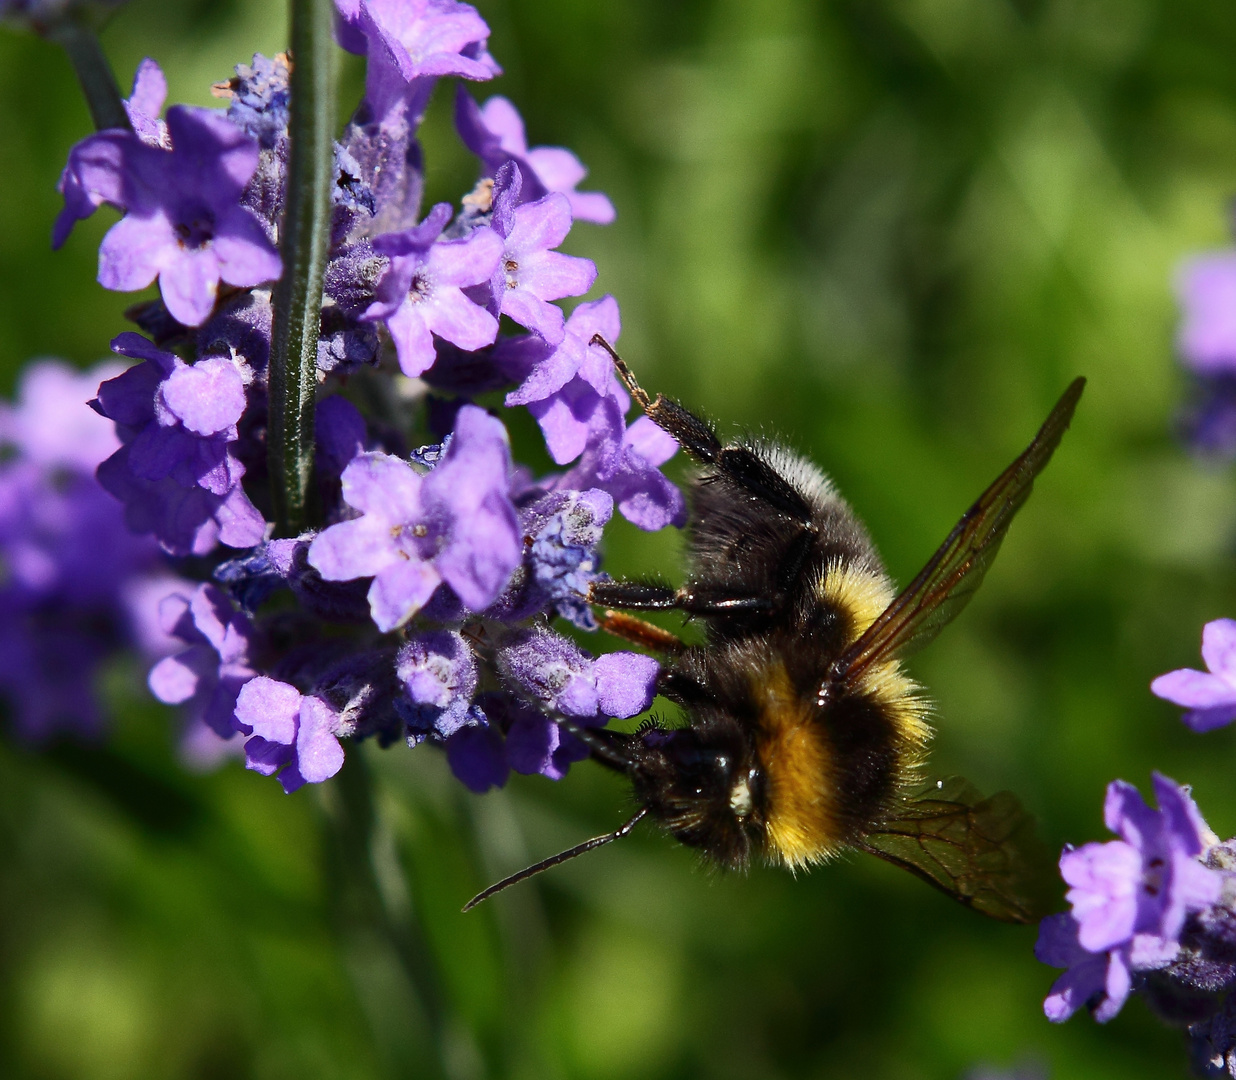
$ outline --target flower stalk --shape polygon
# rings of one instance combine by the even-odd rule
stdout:
[[[290,0],[293,67],[291,78],[289,135],[290,153],[286,202],[280,245],[284,271],[276,289],[269,375],[268,449],[272,502],[277,536],[294,536],[307,527],[314,456],[314,415],[316,368],[324,274],[329,249],[334,116],[332,5],[330,0]]]
[[[100,131],[111,128],[129,128],[130,124],[114,74],[93,29],[72,18],[66,18],[58,21],[46,31],[46,37],[64,49],[71,62],[87,103],[95,128]]]

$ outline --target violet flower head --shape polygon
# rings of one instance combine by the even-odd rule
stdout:
[[[1167,940],[1178,940],[1187,914],[1203,910],[1218,900],[1222,879],[1197,858],[1215,840],[1187,792],[1157,772],[1152,779],[1160,809],[1152,810],[1133,786],[1119,780],[1109,784],[1105,806],[1105,822],[1123,839],[1103,844],[1092,843],[1064,854],[1060,861],[1061,874],[1071,887],[1067,895],[1079,928],[1079,943],[1091,952],[1101,952],[1131,939],[1136,934],[1151,934]]]
[[[382,453],[361,454],[343,471],[342,484],[343,501],[362,515],[327,528],[313,541],[307,558],[325,579],[338,581],[372,576],[369,599],[373,620],[383,632],[398,627],[425,605],[439,585],[446,583],[468,609],[483,610],[500,594],[520,560],[522,546],[516,513],[509,494],[511,462],[504,425],[475,406],[465,406],[458,414],[454,436],[441,462],[425,475],[401,459]]]
[[[487,80],[502,72],[485,47],[490,29],[473,6],[452,0],[336,0],[338,39],[345,48],[367,54],[366,101],[377,119],[385,122],[395,109],[404,108],[412,124],[418,123],[436,78],[454,76],[475,80]]]
[[[522,119],[510,100],[499,96],[491,98],[480,108],[462,86],[457,89],[455,115],[456,127],[464,143],[482,162],[485,175],[494,177],[505,163],[514,161],[521,169],[525,179],[524,200],[537,200],[552,191],[566,196],[574,219],[604,225],[612,222],[616,215],[613,205],[607,196],[598,192],[578,192],[574,189],[587,176],[587,170],[573,153],[560,147],[528,148]]]
[[[60,185],[67,204],[56,226],[54,245],[58,246],[87,208],[107,203],[126,213],[109,231],[100,247],[98,280],[104,287],[120,291],[139,291],[158,279],[164,303],[171,315],[186,326],[201,326],[213,309],[220,281],[245,288],[277,279],[282,271],[279,256],[258,217],[240,202],[242,194],[258,166],[258,143],[226,118],[208,109],[176,105],[168,111],[166,122],[173,149],[147,145],[131,132],[109,130],[89,137],[73,147]]]
[[[166,631],[188,646],[178,653],[164,658],[149,673],[149,686],[155,697],[165,704],[185,705],[190,727],[202,722],[221,739],[230,739],[236,732],[234,713],[237,697],[242,687],[257,675],[251,655],[255,647],[256,633],[250,621],[234,608],[226,596],[212,585],[201,585],[190,595],[175,593],[165,598],[159,611]]]
[[[287,55],[279,54],[272,58],[259,54],[254,54],[251,65],[240,64],[235,66],[235,77],[228,83],[223,85],[223,94],[230,97],[228,119],[266,149],[272,149],[286,133],[289,119],[289,88],[290,70]]]
[[[385,234],[373,240],[374,251],[390,256],[390,265],[377,284],[376,299],[362,317],[367,320],[384,322],[395,344],[401,370],[410,377],[417,377],[433,365],[436,357],[432,334],[470,351],[492,344],[497,335],[498,321],[491,313],[465,296],[463,288],[487,283],[501,262],[503,241],[491,228],[481,228],[460,240],[444,241],[437,240],[450,217],[450,206],[438,203],[423,223],[400,233]]]
[[[469,721],[469,712],[478,682],[476,661],[467,642],[461,634],[450,631],[432,631],[414,636],[401,648],[396,660],[396,672],[406,690],[408,700],[403,712],[407,724],[409,743],[417,744],[431,735],[441,742],[449,738]]]
[[[138,534],[153,533],[167,552],[177,555],[207,554],[219,542],[235,547],[248,548],[263,539],[266,523],[244,493],[240,483],[246,469],[231,451],[246,402],[245,386],[250,376],[247,366],[225,357],[211,357],[191,366],[133,333],[124,333],[113,341],[113,350],[144,361],[101,385],[93,408],[115,422],[123,445],[98,467],[99,483],[124,504],[128,526]]]
[[[1061,874],[1071,887],[1067,895],[1073,911],[1044,919],[1036,952],[1042,962],[1069,968],[1057,981],[1043,1006],[1050,1020],[1061,1022],[1085,1004],[1101,1023],[1115,1015],[1129,995],[1138,974],[1170,968],[1185,953],[1181,940],[1189,916],[1201,916],[1219,902],[1224,892],[1224,875],[1200,859],[1217,842],[1186,790],[1157,772],[1152,779],[1160,809],[1152,810],[1130,784],[1117,780],[1109,784],[1105,805],[1105,823],[1121,840],[1066,850],[1060,861]]]
[[[534,627],[515,633],[496,653],[497,667],[509,683],[552,712],[583,721],[604,724],[607,718],[630,718],[649,708],[654,696],[659,664],[651,657],[631,652],[612,652],[594,659],[568,639],[542,627]]]
[[[1203,628],[1202,655],[1208,670],[1204,672],[1191,669],[1178,669],[1152,680],[1150,688],[1155,695],[1187,709],[1182,718],[1183,723],[1194,731],[1203,732],[1229,724],[1236,718],[1236,620],[1224,618],[1210,622]]]
[[[338,739],[341,729],[341,717],[326,701],[314,695],[303,695],[292,685],[264,676],[256,676],[241,688],[235,702],[236,729],[248,736],[245,743],[246,767],[264,775],[277,774],[285,792],[290,793],[309,783],[321,782],[335,775],[343,765],[344,751]]]
[[[1177,293],[1183,316],[1177,338],[1177,347],[1187,366],[1198,374],[1213,375],[1236,371],[1236,249],[1196,257],[1182,266],[1177,276]]]
[[[493,315],[505,314],[555,347],[561,344],[565,335],[563,310],[548,301],[585,294],[596,279],[596,268],[592,261],[552,251],[563,242],[573,222],[566,197],[552,193],[534,202],[518,205],[522,182],[519,166],[510,161],[500,168],[494,182],[492,228],[503,240],[503,255],[489,282],[489,310]]]

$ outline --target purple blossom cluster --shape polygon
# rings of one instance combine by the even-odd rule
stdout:
[[[14,404],[0,402],[0,567],[0,691],[12,729],[22,739],[39,742],[63,731],[95,736],[103,724],[95,686],[101,667],[128,647],[156,657],[168,647],[157,618],[159,595],[173,583],[154,543],[128,531],[121,507],[97,485],[93,472],[119,445],[111,425],[82,406],[101,380],[118,374],[118,365],[107,364],[81,374],[56,361],[41,361],[26,368]]]
[[[1236,248],[1198,256],[1185,263],[1178,273],[1176,285],[1182,316],[1177,335],[1177,353],[1193,378],[1193,394],[1181,420],[1185,436],[1196,450],[1204,455],[1225,458],[1236,456]]]
[[[618,338],[618,303],[607,295],[564,310],[560,302],[588,295],[598,276],[592,261],[560,251],[575,221],[610,223],[615,210],[604,194],[578,190],[587,170],[567,149],[527,146],[522,119],[505,97],[478,104],[462,83],[454,91],[458,137],[479,161],[477,185],[459,201],[425,208],[419,127],[439,79],[486,81],[500,74],[481,15],[456,0],[337,0],[336,40],[367,59],[365,95],[335,146],[330,235],[318,347],[313,522],[300,536],[273,536],[267,444],[274,287],[284,270],[281,233],[290,164],[289,104],[295,85],[288,56],[256,56],[214,89],[227,108],[164,107],[168,85],[155,61],[142,61],[124,108],[129,126],[104,129],[73,146],[58,185],[65,204],[52,232],[55,247],[68,242],[75,224],[105,207],[118,214],[99,248],[98,283],[116,291],[157,290],[131,312],[137,327],[111,343],[132,366],[111,370],[77,400],[85,416],[105,433],[82,478],[144,561],[176,568],[150,608],[161,646],[148,680],[153,695],[183,713],[188,755],[203,765],[233,753],[289,791],[333,776],[343,765],[347,740],[439,744],[461,782],[478,792],[504,783],[511,772],[558,777],[589,752],[574,732],[646,711],[655,693],[658,664],[631,651],[593,655],[551,625],[556,618],[582,632],[598,629],[586,593],[601,574],[598,546],[614,511],[648,531],[686,522],[683,495],[660,470],[678,446],[646,419],[627,424],[631,402],[592,335]],[[505,417],[524,408],[535,418],[557,471],[539,477],[513,459]],[[137,571],[117,569],[109,581],[121,589]]]

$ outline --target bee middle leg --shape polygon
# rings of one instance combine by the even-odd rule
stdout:
[[[695,615],[715,615],[748,613],[765,614],[772,612],[777,604],[775,598],[752,595],[731,595],[685,587],[677,589],[657,583],[633,581],[592,582],[587,598],[589,603],[610,607],[640,610],[676,610]]]
[[[681,653],[686,647],[685,643],[673,633],[637,617],[616,610],[606,610],[597,616],[598,624],[602,630],[625,641],[656,651],[674,655]]]

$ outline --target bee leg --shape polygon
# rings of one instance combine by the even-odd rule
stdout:
[[[736,484],[811,531],[815,529],[810,507],[792,485],[761,457],[744,445],[722,445],[708,422],[692,413],[679,403],[660,394],[653,398],[639,385],[630,369],[604,337],[595,333],[589,344],[603,348],[609,354],[622,381],[650,419],[677,440],[686,452],[696,461],[713,466]]]
[[[656,651],[675,655],[681,653],[686,647],[684,642],[676,635],[669,631],[631,615],[613,610],[607,610],[596,617],[601,629],[612,635],[637,645]]]
[[[586,597],[589,603],[610,607],[640,610],[678,610],[695,615],[706,615],[771,612],[776,606],[776,600],[761,596],[707,593],[687,588],[674,589],[663,584],[635,581],[593,582]]]

